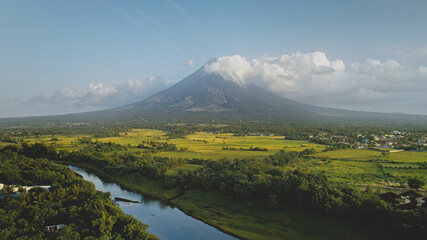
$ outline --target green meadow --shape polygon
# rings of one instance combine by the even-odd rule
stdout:
[[[145,129],[134,129],[125,133],[121,133],[119,137],[98,138],[97,140],[105,143],[110,142],[122,145],[128,147],[128,151],[136,153],[142,152],[137,146],[143,141],[156,141],[173,143],[179,148],[186,148],[186,151],[156,152],[154,155],[166,157],[182,158],[215,159],[220,159],[224,158],[231,159],[239,159],[248,158],[257,159],[264,158],[277,152],[282,149],[289,151],[300,151],[309,148],[313,148],[319,151],[326,149],[324,145],[317,144],[306,141],[302,141],[286,140],[284,136],[235,136],[232,134],[218,134],[202,132],[198,132],[194,134],[188,135],[184,138],[173,139],[169,139],[165,132],[159,130]],[[71,135],[69,136],[55,136],[58,140],[52,142],[52,136],[40,136],[36,138],[28,138],[23,140],[29,143],[40,142],[55,145],[57,150],[77,150],[83,148],[83,145],[78,143],[78,139],[91,136],[87,135]],[[266,151],[246,151],[251,147],[256,147],[269,149]],[[235,148],[235,150],[224,150],[223,147],[230,148]]]
[[[299,168],[311,169],[312,171],[325,174],[331,182],[340,183],[347,183],[359,185],[370,185],[374,187],[407,187],[406,183],[410,177],[418,178],[427,182],[427,152],[412,152],[408,151],[402,152],[394,152],[383,155],[380,151],[359,149],[345,149],[341,150],[322,152],[318,152],[312,155],[313,159],[306,161],[302,164],[298,165]]]
[[[157,151],[151,155],[171,158],[202,159],[206,160],[229,159],[263,159],[283,149],[287,151],[300,151],[313,148],[317,151],[303,162],[292,167],[295,169],[307,169],[313,172],[325,174],[330,182],[339,184],[346,183],[364,186],[369,185],[373,187],[385,187],[396,186],[405,187],[409,177],[415,177],[427,181],[427,152],[394,152],[383,155],[381,151],[362,149],[345,149],[325,152],[326,146],[308,141],[286,140],[285,136],[236,136],[230,133],[226,134],[199,132],[188,135],[183,138],[170,139],[164,131],[150,129],[133,129],[127,132],[122,133],[117,137],[91,139],[106,143],[110,142],[126,146],[128,150],[122,150],[117,152],[130,152],[136,154],[143,154],[143,150],[137,147],[142,141],[151,141],[172,143],[176,145],[178,149],[186,149],[182,151]],[[56,149],[70,151],[82,149],[84,145],[79,143],[79,139],[90,137],[90,135],[78,135],[56,136],[41,136],[23,139],[23,141],[31,143],[38,142],[55,145]],[[197,169],[201,165],[193,164],[184,164],[168,170],[168,174],[176,174],[179,170],[186,171]],[[263,148],[267,151],[247,151],[252,147]]]

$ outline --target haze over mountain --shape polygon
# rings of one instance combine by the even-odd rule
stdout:
[[[419,124],[426,122],[427,116],[419,115],[377,113],[343,110],[316,106],[295,101],[279,96],[266,89],[250,84],[242,84],[225,78],[220,74],[209,70],[209,66],[218,60],[212,59],[204,66],[174,85],[141,101],[121,107],[107,110],[83,113],[41,117],[1,119],[1,122],[13,121],[18,122],[46,121],[53,122],[85,122],[132,121],[205,122],[215,121],[219,122],[240,121],[262,121],[285,122],[295,121],[318,122],[388,122],[403,123],[409,122]]]

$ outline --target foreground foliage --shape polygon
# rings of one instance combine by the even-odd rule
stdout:
[[[44,153],[46,157],[52,157],[56,154],[49,148],[45,148],[41,145],[24,145],[18,153],[5,148],[0,153],[0,182],[9,185],[51,185],[49,192],[38,187],[30,190],[27,194],[24,190],[17,197],[7,196],[10,190],[5,188],[1,190],[6,197],[0,201],[0,239],[97,239],[149,239],[146,230],[147,226],[130,216],[123,213],[112,201],[109,194],[96,191],[93,184],[84,180],[66,167],[55,163],[45,158],[37,158],[24,157],[21,153],[35,157],[41,157]],[[63,228],[51,233],[46,230],[46,226],[64,224]]]

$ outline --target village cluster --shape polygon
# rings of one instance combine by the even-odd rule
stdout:
[[[393,131],[388,133],[370,134],[357,132],[346,135],[334,135],[322,132],[314,136],[313,135],[309,136],[314,142],[332,145],[341,145],[349,148],[364,149],[373,149],[391,152],[400,151],[427,151],[427,137],[425,137],[423,133]]]

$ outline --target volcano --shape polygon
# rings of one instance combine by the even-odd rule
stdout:
[[[142,101],[132,104],[126,107],[135,107],[143,109],[154,109],[164,111],[208,112],[247,112],[255,109],[288,110],[300,110],[309,108],[313,109],[314,106],[293,101],[278,96],[268,91],[253,85],[242,86],[230,81],[224,79],[221,75],[214,73],[209,73],[202,67],[175,85]]]
[[[340,122],[379,123],[409,123],[422,124],[427,122],[427,116],[396,113],[377,113],[336,109],[316,106],[295,101],[279,96],[262,88],[252,85],[241,85],[225,79],[219,74],[207,71],[204,66],[176,84],[141,101],[121,107],[107,110],[83,113],[43,117],[19,118],[1,119],[0,122],[35,122],[40,121],[59,122],[110,122],[119,121],[123,122],[132,121],[173,122],[204,122],[217,120],[217,122],[228,123],[235,121],[247,121],[292,122],[327,122],[331,123]]]
[[[227,80],[219,74],[207,71],[204,66],[199,69],[173,86],[141,101],[119,108],[103,112],[114,115],[120,112],[121,116],[134,119],[139,118],[157,121],[161,120],[178,121],[206,121],[212,119],[217,119],[226,122],[235,120],[242,121],[266,121],[285,122],[294,121],[303,122],[324,121],[328,122],[367,121],[375,122],[390,121],[398,122],[409,120],[417,122],[421,119],[427,120],[426,116],[399,114],[377,113],[336,109],[316,106],[295,101],[279,96],[269,91],[254,85],[240,85],[232,81]],[[216,60],[212,59],[207,64]]]

